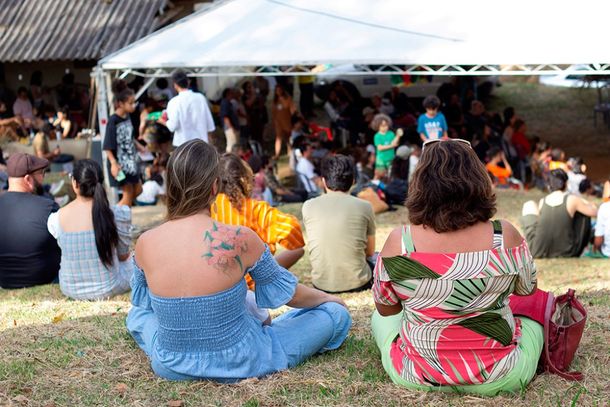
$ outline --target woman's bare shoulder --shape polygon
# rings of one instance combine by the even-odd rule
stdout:
[[[503,234],[504,246],[507,248],[511,248],[516,247],[522,244],[523,238],[519,231],[507,220],[501,220]]]
[[[400,226],[393,229],[388,236],[380,253],[380,255],[385,257],[390,256],[394,256],[402,254],[401,251],[402,247],[401,243],[403,226]]]

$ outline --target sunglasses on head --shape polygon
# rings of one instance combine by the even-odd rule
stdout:
[[[445,139],[447,140],[439,139],[434,139],[425,141],[422,146],[422,153],[425,148],[426,147],[437,143],[444,142],[458,142],[468,146],[469,147],[471,147],[471,143],[469,141],[462,139],[456,138],[454,139]]]

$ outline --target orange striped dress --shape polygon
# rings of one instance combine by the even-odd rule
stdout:
[[[301,248],[305,246],[301,225],[295,216],[281,212],[264,201],[260,201],[250,198],[246,198],[240,211],[233,207],[228,197],[225,194],[219,193],[211,209],[211,217],[215,220],[222,223],[230,225],[239,225],[251,228],[269,247],[272,254],[275,253],[277,244],[289,250]],[[250,288],[253,288],[253,282],[247,274],[246,279]]]

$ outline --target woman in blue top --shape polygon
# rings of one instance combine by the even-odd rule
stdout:
[[[210,206],[214,202],[219,182],[218,154],[212,146],[200,140],[193,140],[179,147],[169,160],[167,172],[167,222],[143,234],[136,244],[134,275],[132,279],[132,307],[127,318],[127,329],[150,359],[152,368],[157,375],[172,380],[204,379],[231,382],[250,377],[258,377],[295,366],[314,354],[338,348],[344,342],[351,324],[351,318],[341,298],[298,284],[295,276],[277,264],[269,250],[255,233],[248,228],[228,226],[210,219]],[[275,308],[285,305],[300,309],[285,313],[268,325],[264,325],[246,310],[247,287],[243,277],[247,271],[255,281],[256,304],[262,308]]]
[[[58,211],[49,216],[47,226],[50,234],[56,238],[61,251],[61,261],[59,273],[59,284],[63,294],[74,299],[95,300],[108,298],[129,291],[129,283],[133,268],[129,260],[132,228],[130,207],[124,205],[110,206],[103,185],[104,179],[101,166],[93,160],[87,159],[76,161],[71,175],[72,187],[76,195],[76,199]]]

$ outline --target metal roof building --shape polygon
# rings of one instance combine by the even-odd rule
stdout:
[[[0,0],[0,62],[20,62],[78,60],[96,60],[133,42],[153,32],[162,23],[158,18],[166,6],[167,0]]]

